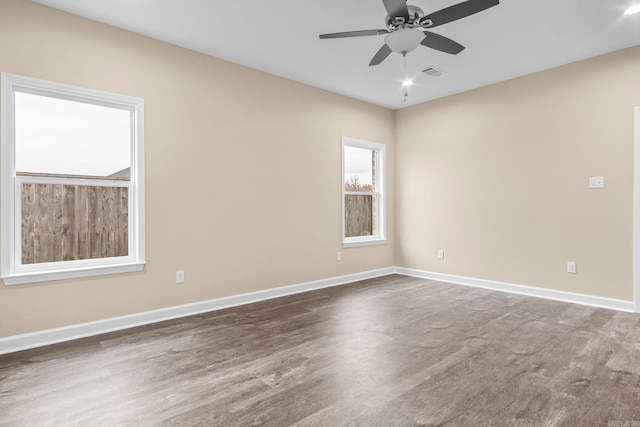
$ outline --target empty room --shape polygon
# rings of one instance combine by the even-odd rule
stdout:
[[[229,2],[185,0],[0,0],[0,426],[640,426],[640,4],[635,0],[418,0]]]

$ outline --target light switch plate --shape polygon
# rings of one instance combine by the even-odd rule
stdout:
[[[604,188],[604,178],[605,177],[602,176],[598,177],[590,177],[589,180],[589,188],[592,189],[599,189]]]

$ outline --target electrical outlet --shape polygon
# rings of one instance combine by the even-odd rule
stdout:
[[[177,270],[176,273],[176,283],[184,283],[185,279],[185,275],[184,270]]]
[[[577,273],[577,266],[576,262],[567,262],[567,273],[569,273],[573,274]]]
[[[342,256],[341,252],[337,252],[336,257],[336,261],[339,262],[342,260]]]
[[[439,249],[441,250],[438,250],[437,255],[439,259],[443,259],[445,258],[445,254],[443,249]]]

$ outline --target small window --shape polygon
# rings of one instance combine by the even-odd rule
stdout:
[[[6,285],[139,270],[144,266],[143,176],[143,103],[140,99],[2,73],[2,277]]]
[[[342,181],[343,195],[342,199],[343,223],[343,247],[386,243],[385,228],[384,169],[384,163],[385,145],[344,137],[342,137]]]

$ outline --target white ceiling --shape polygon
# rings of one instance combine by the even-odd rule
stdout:
[[[405,103],[401,85],[403,66],[401,55],[393,53],[379,66],[369,67],[368,63],[384,42],[384,36],[375,36],[320,40],[318,34],[344,31],[385,28],[386,11],[381,0],[248,0],[242,1],[198,0],[34,0],[39,3],[293,80],[393,109],[400,108],[640,44],[640,14],[626,16],[622,12],[639,0],[502,0],[499,5],[463,19],[430,30],[460,42],[467,49],[454,56],[420,46],[407,55],[409,73],[417,76]],[[409,4],[422,8],[428,14],[463,0],[409,0]],[[445,73],[439,77],[430,77],[419,71],[434,65]]]

